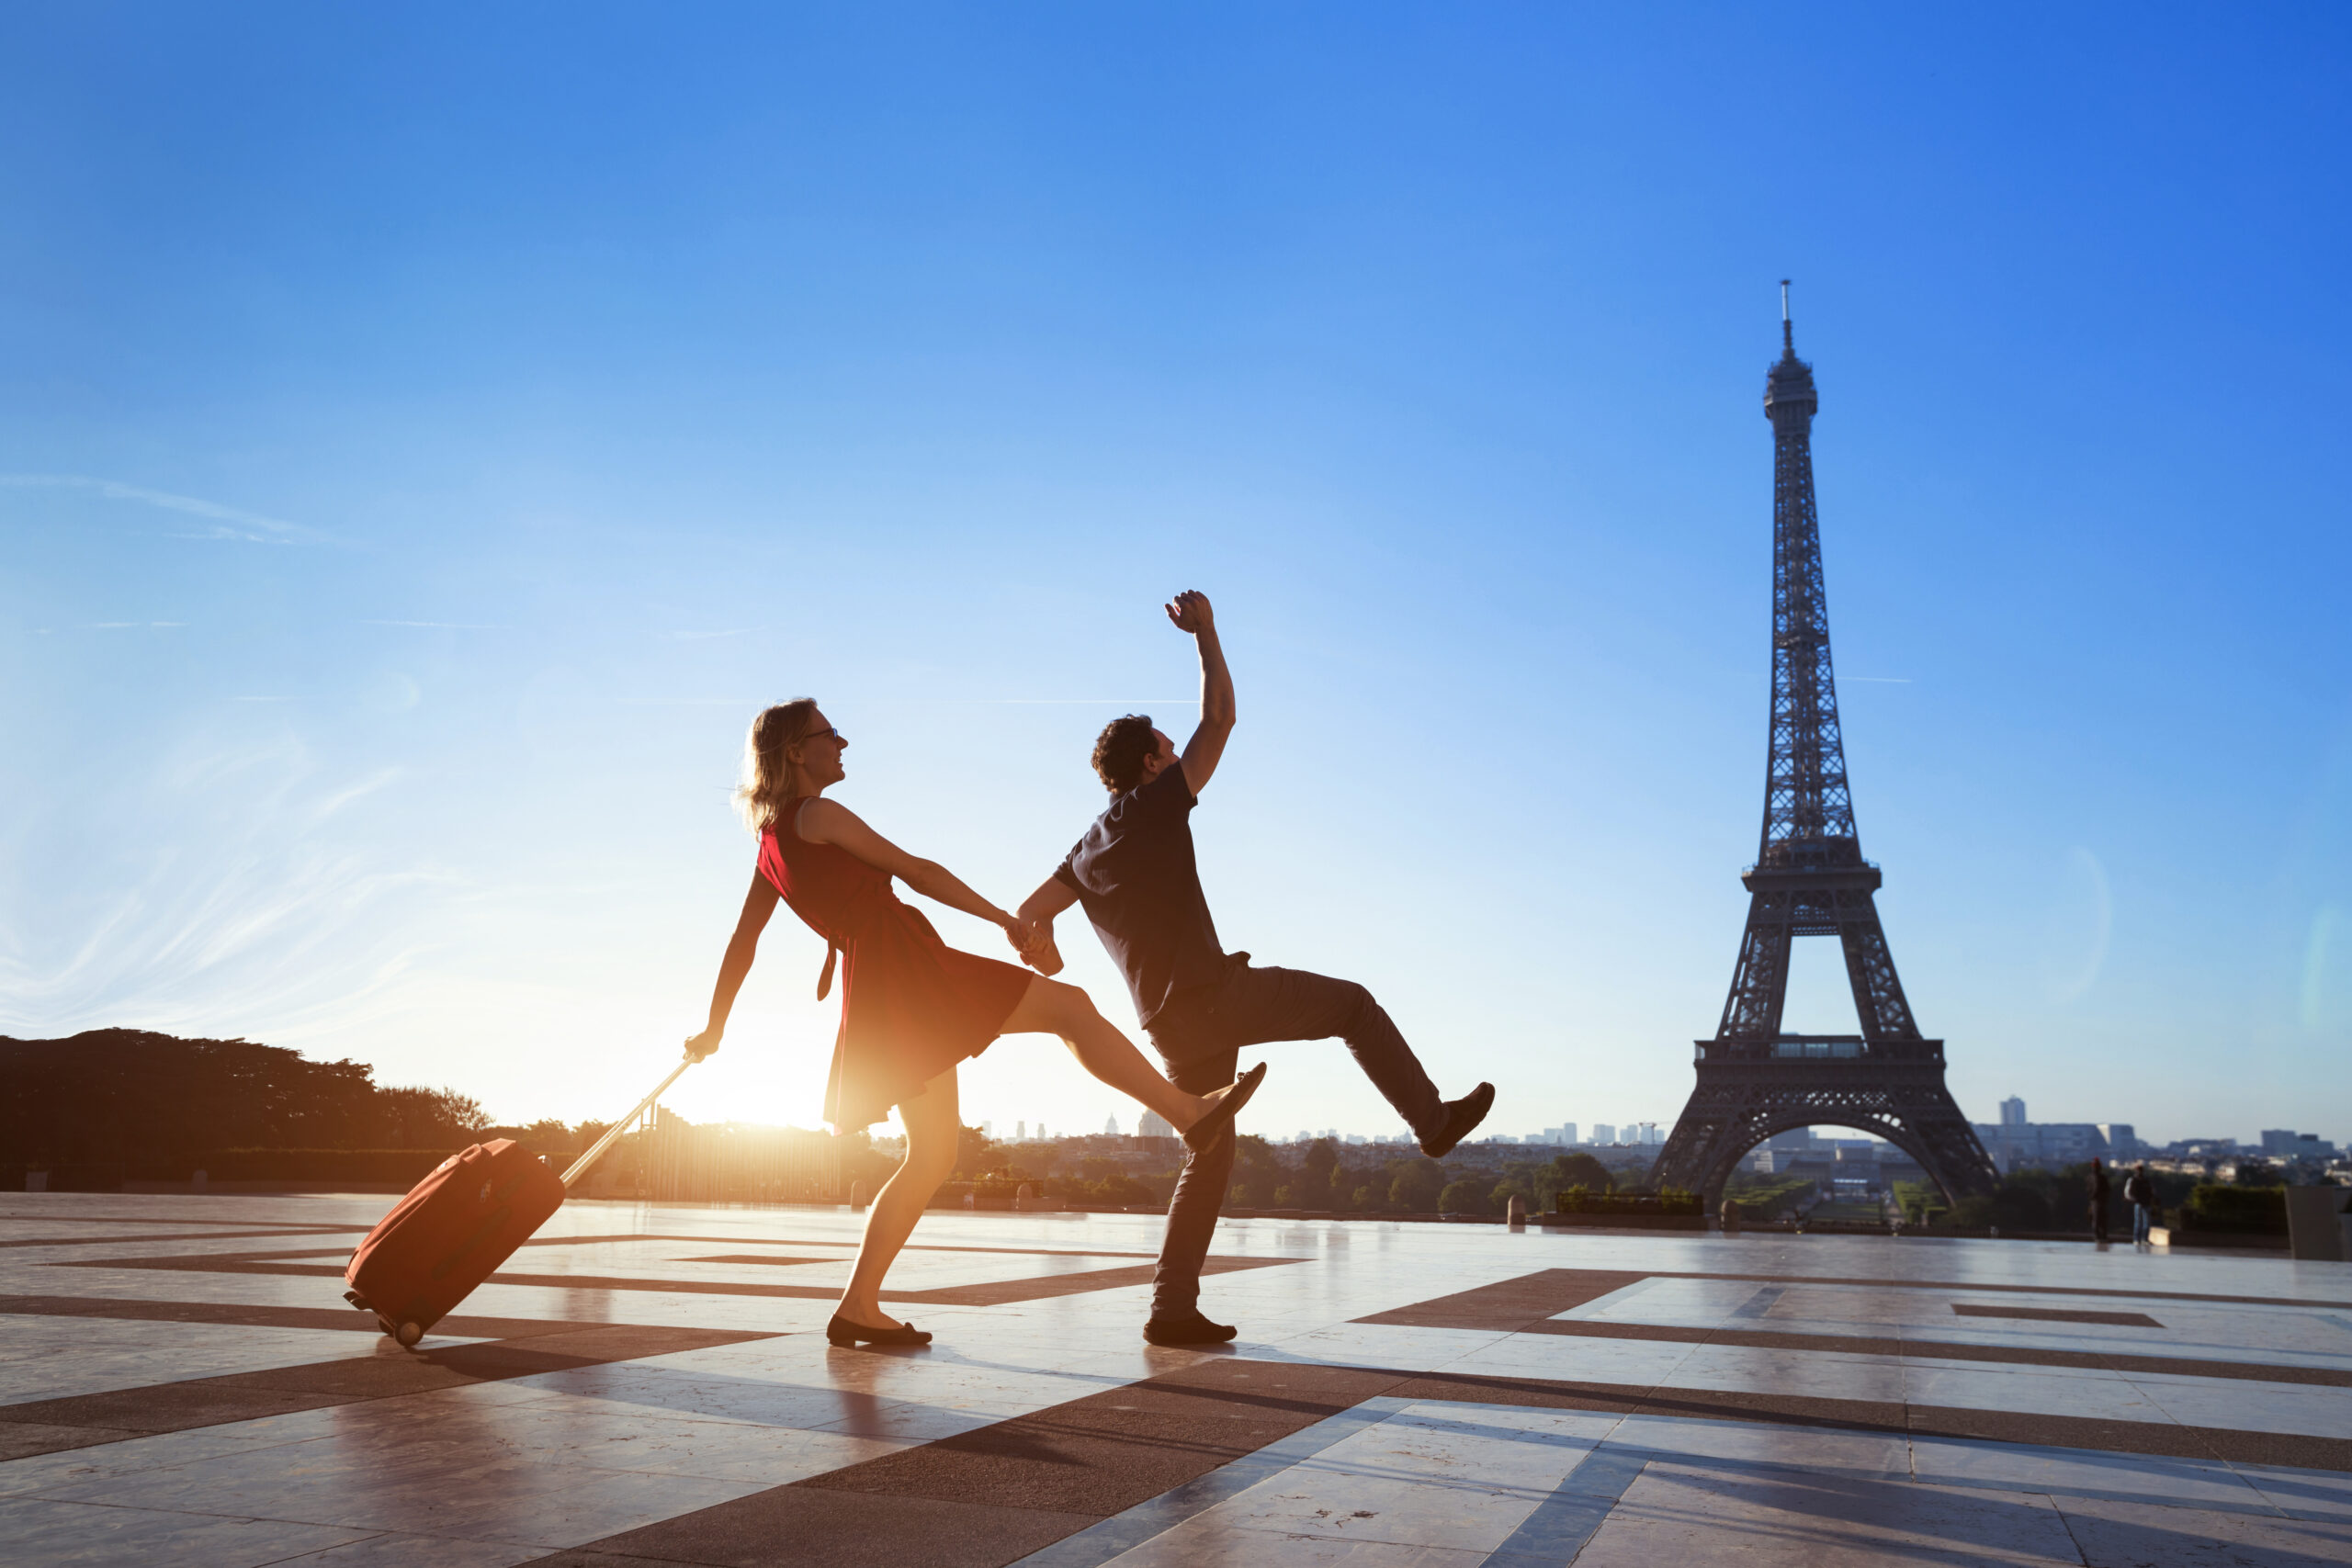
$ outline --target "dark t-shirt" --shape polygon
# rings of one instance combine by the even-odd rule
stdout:
[[[1196,802],[1178,761],[1163,770],[1153,782],[1114,797],[1054,874],[1074,890],[1104,945],[1127,979],[1139,1019],[1146,1027],[1181,993],[1215,983],[1223,976],[1227,964],[1198,878],[1189,816]]]

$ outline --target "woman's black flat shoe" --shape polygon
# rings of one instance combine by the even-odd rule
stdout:
[[[829,1342],[834,1347],[851,1348],[862,1343],[888,1346],[921,1346],[929,1344],[933,1338],[932,1333],[919,1330],[910,1323],[896,1327],[877,1328],[857,1324],[837,1314],[831,1316],[825,1331]]]
[[[1235,1084],[1204,1117],[1182,1134],[1184,1144],[1196,1152],[1205,1150],[1232,1124],[1233,1119],[1255,1093],[1266,1074],[1266,1065],[1262,1062],[1237,1079]]]

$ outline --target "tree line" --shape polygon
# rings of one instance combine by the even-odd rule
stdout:
[[[578,1135],[560,1122],[541,1122],[527,1129],[494,1128],[477,1100],[450,1088],[377,1085],[369,1065],[349,1060],[315,1063],[295,1051],[239,1039],[194,1039],[145,1031],[105,1028],[61,1039],[32,1040],[0,1037],[0,1163],[20,1166],[119,1165],[130,1172],[183,1177],[209,1153],[231,1148],[452,1150],[491,1135],[522,1135],[537,1150],[570,1148]]]

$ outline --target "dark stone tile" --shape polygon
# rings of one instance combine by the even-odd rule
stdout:
[[[2210,1437],[2200,1429],[2169,1423],[2125,1421],[2032,1413],[1910,1405],[1904,1419],[1916,1434],[2206,1460],[2219,1457]]]
[[[145,1435],[127,1429],[10,1421],[0,1424],[0,1461],[125,1440]]]
[[[0,1425],[30,1424],[121,1430],[134,1434],[152,1434],[252,1419],[350,1402],[351,1395],[248,1387],[231,1380],[209,1379],[0,1406]]]
[[[875,1496],[794,1484],[719,1505],[536,1562],[606,1568],[617,1559],[755,1568],[784,1562],[821,1562],[828,1568],[1000,1568],[1096,1522],[1097,1516],[1040,1511],[1024,1507],[900,1495]]]
[[[0,1239],[0,1248],[13,1248],[102,1244],[116,1245],[137,1243],[185,1241],[207,1241],[265,1237],[288,1240],[307,1235],[330,1235],[341,1233],[345,1227],[331,1227],[323,1231],[310,1227],[294,1227],[180,1233],[122,1234]]]
[[[1383,1392],[1396,1398],[1511,1404],[1542,1408],[1580,1409],[1607,1414],[1629,1414],[1640,1406],[1649,1390],[1634,1386],[1473,1374],[1429,1373],[1404,1379]]]
[[[1740,1420],[1900,1433],[1905,1431],[1905,1405],[1898,1402],[1826,1398],[1774,1393],[1655,1388],[1642,1397],[1637,1414],[1709,1420]]]
[[[2187,1429],[2198,1433],[2214,1454],[2232,1463],[2352,1472],[2352,1439],[2222,1428],[2198,1427]]]
[[[1205,1359],[1174,1372],[854,1465],[800,1484],[822,1489],[1001,1505],[1100,1517],[1121,1511],[1351,1407],[1395,1384],[1396,1374],[1326,1366]]]
[[[1961,1316],[2088,1324],[2162,1329],[2165,1325],[2142,1313],[2050,1309],[1962,1303],[1950,1303],[1952,1314]]]
[[[1532,1325],[1654,1276],[1647,1273],[1611,1270],[1548,1269],[1355,1320],[1368,1324],[1510,1330]]]
[[[1183,1367],[1151,1378],[1149,1385],[1166,1389],[1211,1389],[1229,1398],[1294,1404],[1302,1411],[1315,1411],[1314,1419],[1345,1409],[1382,1393],[1404,1374],[1391,1370],[1317,1363],[1272,1362],[1245,1358],[1201,1358]]]

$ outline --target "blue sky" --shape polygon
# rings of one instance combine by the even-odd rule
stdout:
[[[1239,682],[1242,726],[1197,818],[1204,878],[1228,946],[1371,983],[1452,1091],[1493,1077],[1499,1131],[1674,1117],[1730,977],[1760,810],[1769,647],[1770,440],[1759,400],[1785,275],[1823,398],[1815,441],[1828,589],[1858,817],[1897,964],[1972,1116],[2018,1092],[2041,1120],[2128,1120],[2158,1137],[2288,1125],[2352,1138],[2352,634],[2346,630],[2347,33],[2340,9],[1429,6],[409,7],[397,16],[287,6],[13,6],[0,26],[0,1032],[45,1035],[113,1023],[262,1039],[476,1093],[500,1116],[614,1114],[696,1025],[752,859],[724,794],[757,705],[813,692],[854,742],[842,799],[1007,903],[1047,872],[1101,801],[1084,761],[1092,731],[1130,706],[1182,728],[1194,671],[1157,604],[1185,585],[1215,596]],[[812,998],[817,939],[779,921],[721,1055],[680,1085],[685,1115],[814,1122],[832,1013]],[[967,1115],[1076,1129],[1133,1113],[1041,1040],[1015,1040],[967,1071]],[[1335,1043],[1281,1049],[1250,1131],[1395,1126]],[[1791,1027],[1851,1028],[1833,943],[1801,943]],[[1123,1024],[1133,1015],[1089,933],[1067,928],[1071,973]],[[943,912],[950,941],[994,952],[994,932]]]

